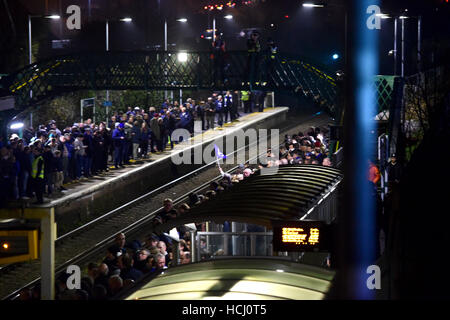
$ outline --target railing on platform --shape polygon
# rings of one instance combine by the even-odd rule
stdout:
[[[341,146],[337,151],[332,154],[332,158],[331,159],[333,166],[340,169],[342,167],[343,163],[343,158],[344,154],[343,149]]]
[[[194,250],[196,254],[192,256],[194,262],[205,260],[213,259],[218,256],[222,257],[227,256],[273,256],[272,241],[273,232],[194,232],[195,244],[190,244],[196,247]],[[204,240],[204,245],[202,244],[202,240]]]

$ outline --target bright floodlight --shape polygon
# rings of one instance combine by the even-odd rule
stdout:
[[[10,125],[10,129],[13,130],[15,130],[23,128],[24,124],[25,123],[19,122],[15,123],[14,123]]]
[[[227,15],[225,16],[224,17],[224,18],[229,20],[233,19],[233,16],[231,15]]]
[[[332,58],[335,60],[339,58],[339,55],[337,54],[333,54]]]
[[[188,57],[187,53],[185,52],[182,52],[178,53],[177,57],[179,62],[182,62],[183,63],[187,61]]]
[[[131,19],[133,18],[128,17],[120,19],[120,21],[126,22],[130,22],[133,20]]]
[[[46,18],[51,19],[60,19],[60,16],[58,15],[48,15],[50,16],[46,16]]]
[[[186,21],[187,23],[187,19],[185,18],[181,18],[177,20],[177,21],[185,23]]]
[[[302,7],[310,7],[308,8],[317,7],[324,7],[324,5],[320,4],[306,3],[301,4],[304,6]]]
[[[381,17],[379,18],[386,19],[391,18],[388,14],[380,13],[375,15],[379,17]]]

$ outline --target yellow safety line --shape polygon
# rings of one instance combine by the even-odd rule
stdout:
[[[49,69],[52,69],[60,65],[61,63],[59,60],[57,63],[43,71],[38,75],[33,76],[32,78],[26,81],[19,86],[14,89],[11,89],[12,94],[13,93],[30,83],[36,79],[40,76],[43,76],[51,70]],[[16,85],[17,85],[17,83],[10,87],[10,88]]]

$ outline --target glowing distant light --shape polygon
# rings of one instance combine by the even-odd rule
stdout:
[[[287,15],[283,16],[287,19],[289,18],[289,15]]]
[[[125,18],[120,19],[120,21],[127,22],[131,22],[132,20],[132,18],[127,17]]]
[[[224,18],[229,20],[233,19],[233,16],[231,15],[227,15],[225,16],[224,17]]]
[[[60,16],[58,15],[50,15],[45,17],[49,19],[54,19],[55,20],[60,19]]]
[[[3,243],[2,248],[3,246],[3,249],[7,250],[9,248],[9,244],[7,243]]]
[[[274,27],[274,24],[270,24],[271,27]]]
[[[335,60],[337,60],[339,57],[339,55],[337,54],[333,54],[332,58]]]
[[[303,3],[302,6],[305,7],[311,8],[316,7],[324,7],[324,5],[320,4],[307,3]]]
[[[407,19],[409,17],[405,16],[401,16],[398,18],[403,19]]]
[[[179,62],[182,62],[183,63],[187,61],[188,60],[188,56],[186,52],[182,52],[178,53],[177,57]]]
[[[375,15],[379,17],[381,17],[379,18],[386,19],[391,18],[388,14],[380,13]]]
[[[178,21],[184,23],[188,21],[186,18],[181,18],[176,21]]]
[[[17,122],[19,123],[15,123],[11,124],[10,129],[15,130],[23,128],[24,124],[25,123]]]
[[[276,269],[276,272],[280,272],[280,273],[284,272],[284,270],[278,269]]]

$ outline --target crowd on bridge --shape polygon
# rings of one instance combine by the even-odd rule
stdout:
[[[10,200],[14,200],[31,198],[36,194],[38,204],[43,202],[43,196],[52,197],[60,192],[64,192],[66,183],[75,182],[115,169],[121,168],[135,160],[148,158],[151,153],[161,153],[180,141],[171,141],[171,135],[175,129],[186,129],[192,136],[194,132],[194,121],[200,121],[202,130],[215,130],[239,118],[242,113],[251,113],[255,110],[263,111],[264,101],[264,92],[227,91],[222,93],[215,92],[205,101],[196,101],[189,98],[181,105],[176,101],[165,100],[159,107],[150,107],[147,111],[139,107],[128,107],[127,112],[115,112],[107,122],[93,123],[90,118],[83,122],[70,125],[57,123],[53,119],[46,124],[39,125],[37,129],[25,128],[20,136],[14,132],[7,141],[0,139],[0,184],[2,191],[0,198],[0,207]],[[243,109],[239,108],[242,103]]]

